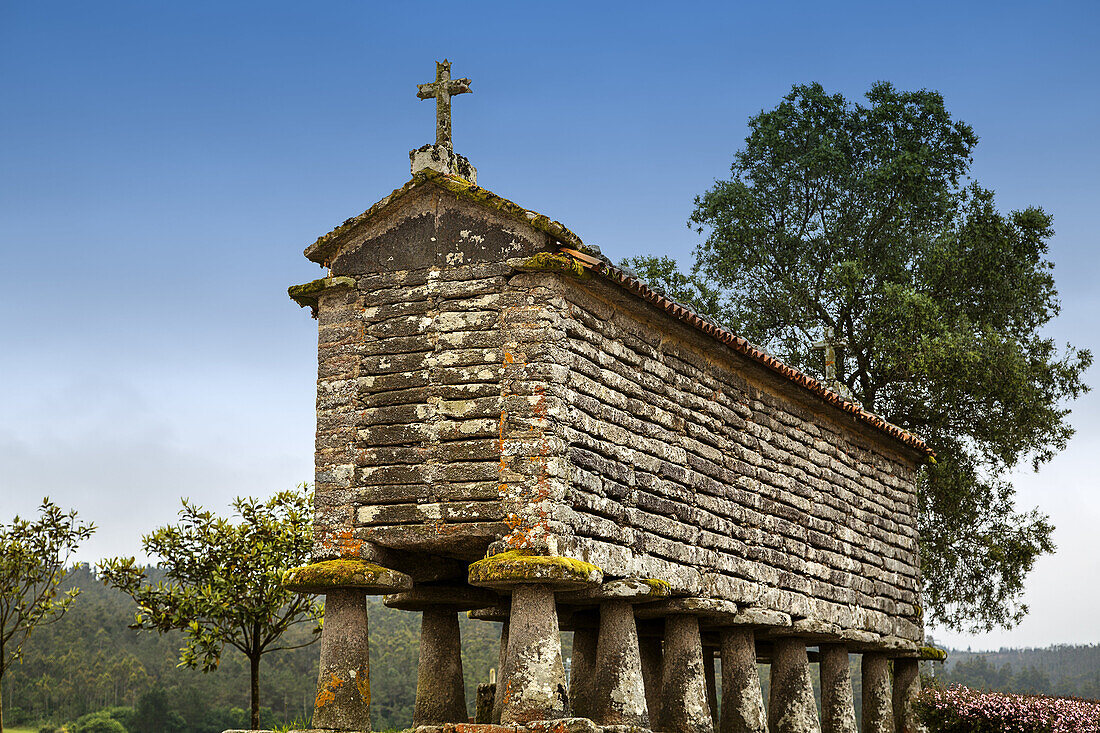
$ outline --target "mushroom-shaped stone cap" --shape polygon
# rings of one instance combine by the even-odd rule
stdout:
[[[510,618],[510,609],[508,603],[499,603],[492,606],[482,608],[472,609],[467,612],[467,616],[472,619],[497,622],[507,622]]]
[[[549,586],[555,590],[575,590],[601,583],[603,574],[597,566],[574,558],[536,555],[527,551],[518,550],[497,554],[475,562],[469,567],[469,581],[471,585],[503,590],[508,590],[517,585],[528,584],[540,584]]]
[[[411,590],[384,596],[383,602],[387,607],[408,611],[443,610],[464,611],[483,608],[496,602],[499,598],[495,593],[477,588],[466,586],[441,586],[417,585]]]
[[[362,590],[365,594],[377,595],[412,589],[412,579],[406,574],[358,559],[334,559],[290,569],[283,575],[283,586],[290,590],[304,593],[325,594],[333,590],[346,589]]]
[[[671,586],[665,581],[657,579],[628,578],[605,582],[600,585],[562,594],[556,597],[558,602],[568,605],[589,605],[612,601],[626,601],[632,603],[641,603],[655,601],[669,597]]]

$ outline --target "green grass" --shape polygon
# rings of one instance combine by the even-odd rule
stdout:
[[[4,733],[37,733],[38,728],[32,728],[12,727],[4,726]]]

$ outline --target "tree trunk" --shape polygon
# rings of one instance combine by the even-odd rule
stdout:
[[[3,671],[4,670],[0,669],[0,733],[3,733],[3,715],[2,676]]]
[[[249,656],[250,664],[250,685],[251,707],[250,724],[252,730],[259,730],[259,686],[258,679],[259,671],[260,655]]]

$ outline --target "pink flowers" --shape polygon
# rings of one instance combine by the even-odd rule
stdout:
[[[959,685],[946,688],[928,688],[922,691],[916,702],[917,712],[933,733],[1069,733],[1100,732],[1100,701],[976,691]]]

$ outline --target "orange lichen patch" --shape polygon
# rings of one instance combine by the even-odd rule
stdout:
[[[369,666],[364,666],[359,668],[355,681],[356,687],[359,694],[364,703],[369,706],[371,701],[370,679]]]
[[[315,699],[315,707],[320,708],[334,701],[336,696],[336,691],[343,686],[343,680],[334,674],[330,674],[331,679],[319,690]]]

